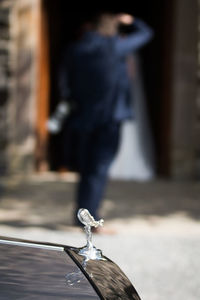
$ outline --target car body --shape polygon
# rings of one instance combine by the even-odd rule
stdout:
[[[80,253],[80,249],[68,246],[46,243],[41,243],[17,239],[13,239],[5,237],[0,237],[0,299],[77,299],[81,300],[110,299],[132,299],[136,300],[140,299],[135,289],[126,276],[116,264],[109,259],[103,256],[101,260],[91,259],[85,262],[83,257]]]

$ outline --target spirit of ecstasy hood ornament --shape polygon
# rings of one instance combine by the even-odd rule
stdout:
[[[92,242],[92,238],[91,227],[95,227],[96,228],[99,226],[103,226],[103,224],[104,220],[102,219],[98,221],[95,220],[91,215],[87,209],[80,208],[77,214],[78,218],[84,226],[85,224],[84,229],[86,233],[87,243],[85,247],[78,249],[77,248],[78,252],[75,252],[84,257],[83,261],[82,262],[82,267],[86,270],[87,266],[87,262],[90,260],[106,260],[103,256],[101,250],[97,249],[93,246]],[[69,273],[65,276],[67,281],[68,285],[72,286],[75,284],[79,283],[85,278],[82,272],[80,270],[76,272]],[[93,277],[93,273],[88,273],[88,274],[91,278]]]
[[[80,208],[77,214],[78,218],[83,225],[85,225],[84,228],[84,229],[86,233],[87,242],[86,246],[80,249],[79,254],[85,257],[85,262],[89,260],[104,260],[103,255],[102,257],[102,252],[94,247],[92,243],[92,236],[91,227],[95,227],[96,228],[103,225],[104,220],[102,219],[101,219],[98,221],[95,220],[91,215],[87,209]]]

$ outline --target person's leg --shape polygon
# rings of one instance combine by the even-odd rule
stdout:
[[[78,187],[77,200],[78,208],[85,208],[89,210],[92,215],[96,218],[98,218],[98,209],[104,193],[107,180],[108,172],[110,166],[117,152],[119,141],[120,127],[120,123],[112,123],[101,127],[97,129],[91,134],[89,139],[85,148],[87,152],[84,162],[84,166],[82,170],[81,175],[80,181]]]

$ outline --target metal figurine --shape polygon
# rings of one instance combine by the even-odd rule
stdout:
[[[103,255],[102,257],[102,252],[94,247],[93,243],[92,242],[92,235],[91,228],[94,227],[96,228],[103,225],[104,220],[102,219],[101,219],[98,221],[95,220],[91,215],[87,209],[80,208],[77,214],[78,218],[83,225],[85,225],[84,228],[86,235],[87,242],[86,246],[80,249],[79,254],[85,257],[85,262],[87,262],[89,260],[104,260]]]

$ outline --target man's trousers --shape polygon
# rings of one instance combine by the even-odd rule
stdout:
[[[121,127],[119,122],[112,122],[99,126],[89,131],[80,132],[79,137],[78,146],[79,144],[78,154],[79,152],[78,158],[80,169],[80,180],[78,184],[77,195],[77,209],[82,208],[88,209],[91,214],[96,218],[98,218],[98,210],[100,206],[102,198],[103,198],[107,180],[109,168],[117,152],[119,144],[120,132],[120,127]]]

